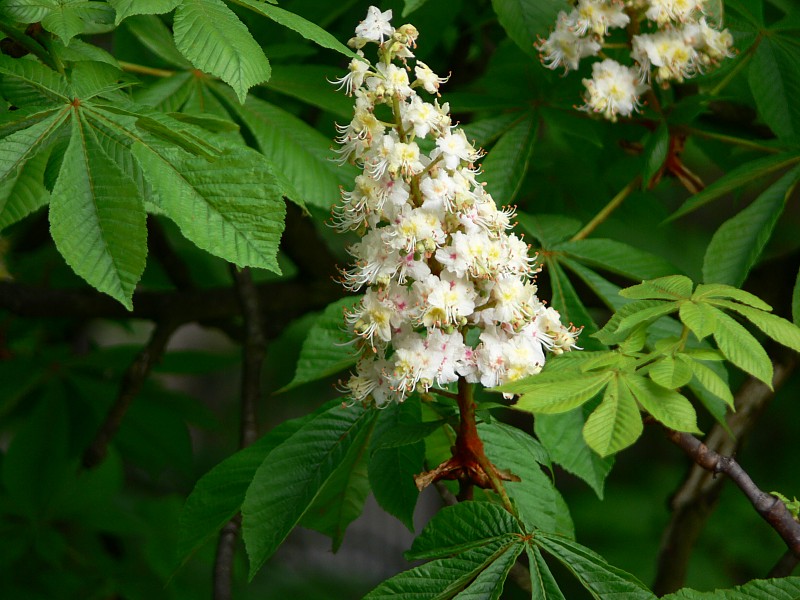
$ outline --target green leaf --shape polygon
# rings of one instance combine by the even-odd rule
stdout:
[[[535,113],[531,113],[523,120],[503,134],[482,162],[482,166],[487,183],[486,189],[494,198],[498,206],[510,205],[516,197],[524,180],[532,153],[538,130],[538,118]]]
[[[353,100],[336,90],[328,80],[331,76],[332,70],[329,65],[306,65],[294,64],[290,66],[284,65],[273,65],[272,76],[265,86],[279,93],[287,95],[332,113],[337,116],[350,120],[353,114]]]
[[[517,218],[521,227],[528,233],[540,241],[542,247],[549,248],[558,243],[568,238],[580,229],[581,223],[579,220],[556,214],[530,214],[523,212],[517,212]]]
[[[583,436],[589,446],[602,457],[607,457],[633,444],[641,435],[643,428],[642,420],[636,403],[628,388],[620,382],[618,376],[614,378],[607,386],[601,403],[589,416],[583,428]]]
[[[800,270],[798,273],[794,286],[792,296],[792,316],[794,324],[800,324]]]
[[[679,393],[661,386],[643,376],[632,374],[627,374],[621,379],[621,384],[625,385],[641,406],[657,420],[669,428],[679,431],[695,433],[700,433],[696,420],[696,412],[690,401]]]
[[[737,303],[720,300],[714,302],[714,305],[736,311],[746,318],[769,337],[781,344],[796,351],[800,352],[800,328],[791,322],[779,316]]]
[[[183,69],[189,69],[193,66],[176,48],[173,36],[161,19],[151,14],[127,18],[124,24],[135,37],[138,42],[151,52],[168,64]]]
[[[674,312],[680,305],[676,302],[659,302],[659,305],[641,309],[625,316],[619,321],[616,333],[621,333],[626,332],[643,323],[654,320],[658,318]]]
[[[646,189],[651,185],[651,181],[661,170],[667,157],[670,141],[670,133],[666,122],[662,122],[655,131],[651,133],[644,147],[643,154],[645,160],[642,172],[642,188]]]
[[[27,161],[45,148],[54,137],[66,119],[69,113],[65,108],[59,112],[48,117],[24,129],[20,129],[0,140],[0,182],[5,182],[10,178],[14,178]]]
[[[515,124],[519,121],[520,117],[519,113],[505,113],[491,117],[477,120],[462,127],[467,139],[477,148],[482,147],[492,142],[509,130]]]
[[[363,428],[352,444],[344,458],[316,495],[300,521],[301,526],[313,529],[332,538],[332,552],[337,552],[344,538],[346,527],[362,514],[365,501],[370,491],[370,482],[368,476],[368,462],[369,454],[367,450],[374,428],[374,419],[370,426]]]
[[[599,393],[611,379],[611,373],[584,373],[580,375],[568,374],[559,380],[553,381],[537,382],[537,375],[502,387],[497,390],[522,394],[518,401],[512,408],[534,413],[554,414],[568,411],[581,405]],[[509,389],[510,385],[515,388]]]
[[[569,7],[565,1],[561,0],[492,0],[492,5],[500,23],[506,31],[508,35],[525,53],[534,58],[538,58],[533,45],[539,37],[547,37],[548,31],[555,27],[556,18],[560,10],[568,11]]]
[[[401,16],[404,18],[425,4],[428,0],[404,0],[404,7]]]
[[[703,266],[703,277],[707,283],[721,283],[740,286],[763,251],[782,212],[788,197],[796,185],[800,176],[800,168],[794,168],[759,195],[753,203],[723,224],[714,235],[706,251]]]
[[[522,544],[517,544],[509,548],[494,560],[487,568],[483,570],[467,588],[454,596],[454,600],[499,600],[502,594],[505,582],[512,567],[523,550]]]
[[[539,548],[530,544],[526,544],[526,551],[529,561],[529,569],[531,578],[532,600],[566,600],[543,557]]]
[[[567,569],[573,573],[596,600],[608,600],[615,598],[622,600],[655,600],[655,595],[651,592],[634,576],[608,564],[603,558],[585,547],[569,539],[542,532],[533,537],[533,542],[538,546],[559,560]]]
[[[69,43],[70,39],[79,33],[101,33],[109,30],[106,26],[113,23],[113,9],[104,2],[91,2],[87,0],[6,0],[3,7],[3,12],[8,16],[16,20],[27,23],[40,22],[44,29],[59,36],[65,45]]]
[[[692,294],[693,283],[688,277],[681,275],[673,275],[655,279],[648,281],[644,281],[640,284],[621,290],[619,295],[629,299],[654,299],[677,300],[688,298]]]
[[[276,257],[283,225],[285,207],[278,187],[269,167],[256,152],[244,148],[228,151],[212,161],[189,155],[175,148],[157,143],[147,144],[137,141],[132,151],[140,163],[150,184],[159,196],[159,206],[178,225],[185,236],[199,247],[239,266],[254,266],[280,273]]]
[[[43,180],[50,152],[40,151],[13,174],[0,183],[0,231],[12,224],[17,222],[48,203],[50,195],[44,185]]]
[[[736,301],[761,310],[768,311],[772,310],[771,306],[756,296],[750,293],[732,286],[721,284],[699,284],[692,296],[692,300],[703,300],[709,298],[723,298],[732,299]]]
[[[690,198],[666,220],[670,221],[689,213],[713,200],[732,192],[739,190],[746,185],[771,174],[784,169],[800,162],[800,155],[782,153],[771,155],[748,162],[732,170],[724,175],[701,191]]]
[[[796,600],[800,595],[800,576],[765,580],[753,580],[743,585],[726,590],[717,590],[710,592],[700,592],[686,588],[682,589],[675,593],[663,596],[662,600]]]
[[[421,441],[440,429],[448,421],[441,419],[440,420],[401,424],[390,431],[385,432],[381,436],[374,439],[373,445],[373,449],[377,451],[384,448],[390,448],[408,445]]]
[[[679,315],[682,322],[694,333],[698,340],[701,340],[713,333],[716,324],[715,315],[713,311],[707,304],[700,302],[689,301],[681,303],[679,310]]]
[[[270,78],[270,66],[261,48],[255,41],[245,26],[231,10],[220,0],[183,0],[175,12],[173,28],[175,43],[178,49],[195,67],[218,77],[230,85],[235,91],[240,103],[244,103],[248,89]]]
[[[84,119],[76,116],[72,122],[72,134],[52,194],[50,209],[51,234],[58,250],[72,269],[94,287],[116,299],[130,310],[134,290],[144,270],[147,252],[146,216],[143,201],[135,184],[106,154]]]
[[[773,372],[772,362],[763,348],[753,336],[740,324],[732,318],[721,311],[714,309],[717,326],[713,335],[718,347],[729,361],[744,371],[759,379],[771,388]]]
[[[628,336],[630,332],[620,327],[622,322],[629,317],[633,317],[637,315],[644,315],[645,319],[634,319],[633,323],[629,320],[630,328],[648,318],[654,317],[658,313],[668,307],[668,312],[674,311],[676,307],[677,303],[673,302],[665,302],[661,300],[649,300],[645,299],[627,303],[620,306],[601,330],[597,332],[594,336],[604,344],[615,344],[619,343]]]
[[[583,328],[580,344],[586,350],[601,350],[604,346],[591,337],[597,330],[597,326],[584,305],[570,281],[557,261],[549,258],[546,263],[552,288],[552,305],[560,314],[562,321]]]
[[[656,383],[661,386],[668,389],[677,389],[689,383],[692,377],[692,371],[689,366],[671,356],[666,356],[652,364],[648,372],[649,377]]]
[[[536,435],[547,450],[552,460],[560,465],[566,471],[582,479],[592,488],[599,498],[603,499],[603,489],[604,483],[614,463],[614,457],[602,458],[588,446],[582,434],[582,430],[586,422],[587,406],[585,405],[569,412],[555,415],[538,415],[534,421]]]
[[[135,83],[129,76],[125,75],[119,67],[104,62],[90,61],[82,61],[73,65],[70,74],[70,83],[75,96],[83,102],[97,96],[107,96],[118,89],[129,87]]]
[[[785,40],[780,35],[767,35],[762,38],[752,58],[748,73],[748,79],[759,113],[767,124],[778,137],[791,137],[800,135],[800,112],[795,101],[800,94],[800,53],[795,45],[796,41],[794,36]]]
[[[498,469],[506,470],[519,477],[521,481],[513,481],[505,482],[505,488],[510,498],[516,503],[520,517],[527,527],[534,528],[570,536],[574,536],[574,527],[567,507],[549,476],[542,469],[542,455],[547,453],[531,435],[511,426],[499,423],[483,423],[478,426],[479,434],[484,443],[487,457]]]
[[[679,354],[677,358],[684,363],[688,365],[697,381],[709,392],[726,403],[729,407],[734,408],[734,399],[727,383],[713,370],[698,360],[693,359],[690,355],[683,354]]]
[[[591,238],[570,242],[565,242],[552,247],[552,250],[562,253],[584,264],[592,266],[636,280],[657,278],[674,273],[677,269],[668,262],[655,255],[615,240]]]
[[[294,377],[290,382],[279,391],[285,391],[311,381],[318,380],[339,372],[356,363],[358,356],[343,329],[345,311],[352,309],[361,300],[361,296],[343,298],[328,305],[310,328],[301,348]]]
[[[70,42],[68,46],[63,45],[60,40],[54,39],[52,43],[52,52],[63,62],[71,62],[75,63],[85,61],[102,62],[117,68],[120,68],[118,61],[107,51],[97,46],[85,42],[78,38],[73,38]]]
[[[192,90],[191,84],[194,77],[193,73],[189,71],[183,71],[166,78],[162,78],[148,86],[134,91],[134,99],[138,104],[150,106],[169,113],[179,110],[187,100]]]
[[[445,507],[437,512],[414,541],[410,550],[405,553],[406,560],[413,560],[443,558],[480,547],[496,541],[507,542],[513,539],[513,535],[523,533],[514,517],[502,506],[489,502],[465,501],[454,505]]]
[[[355,173],[351,168],[340,167],[331,159],[335,157],[331,150],[330,140],[293,115],[267,102],[249,96],[244,106],[231,101],[230,95],[226,95],[225,99],[228,106],[242,121],[255,138],[258,148],[268,159],[276,171],[284,175],[291,183],[299,194],[299,200],[327,210],[338,201],[340,194],[340,184],[352,186]]]
[[[170,12],[180,4],[182,0],[106,0],[116,10],[115,23],[118,26],[122,21],[128,17],[136,15],[143,15],[164,14]]]
[[[400,520],[410,531],[414,532],[413,517],[419,495],[419,491],[415,485],[414,476],[424,470],[425,446],[423,441],[419,440],[411,444],[386,448],[376,448],[369,459],[369,482],[376,500],[382,508]],[[401,404],[394,404],[381,411],[378,420],[374,449],[378,446],[385,435],[390,434],[400,426],[420,423],[421,415],[419,399],[413,398]]]
[[[333,50],[351,58],[358,58],[357,54],[343,44],[334,36],[314,23],[298,15],[278,7],[256,0],[238,0],[238,3],[248,7],[252,10],[299,34],[306,39],[314,42],[320,46]]]
[[[316,496],[347,455],[350,448],[360,437],[361,430],[370,426],[377,413],[356,406],[350,407],[338,405],[303,426],[297,433],[273,450],[266,461],[259,467],[247,492],[242,507],[242,531],[249,559],[251,579],[299,521]]]
[[[284,422],[271,430],[252,445],[228,457],[200,478],[185,502],[180,518],[177,554],[183,564],[197,549],[209,540],[239,511],[244,501],[246,492],[257,470],[272,451],[312,420],[339,403],[333,400],[311,414]]]
[[[3,75],[3,95],[21,106],[30,105],[42,105],[42,99],[58,103],[71,101],[69,85],[64,77],[40,63],[31,60],[21,59],[13,59],[0,53],[0,75]],[[34,95],[29,99],[24,97],[17,98],[19,92],[9,95],[11,84],[27,88]]]

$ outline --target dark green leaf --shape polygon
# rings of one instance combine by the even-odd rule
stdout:
[[[673,274],[677,269],[668,262],[655,255],[615,240],[591,238],[572,242],[564,242],[552,247],[552,250],[560,252],[585,264],[592,266],[636,280],[651,279]]]
[[[534,112],[502,135],[483,161],[482,165],[487,183],[487,191],[492,195],[499,206],[503,206],[512,204],[521,187],[528,168],[528,164],[532,153],[538,130],[538,118]]]
[[[14,101],[14,96],[9,96],[9,87],[12,83],[29,89],[34,92],[34,96],[28,101],[16,102],[21,105],[42,105],[42,99],[56,103],[71,102],[69,86],[65,78],[42,64],[34,61],[22,59],[13,59],[0,53],[0,75],[3,75],[3,95]]]
[[[532,595],[532,600],[566,600],[543,557],[538,547],[527,544],[526,551],[529,561],[529,567],[531,579]]]
[[[708,283],[721,283],[740,286],[763,251],[782,212],[787,199],[796,185],[800,174],[800,168],[794,168],[766,190],[749,206],[723,224],[714,235],[706,251],[703,266],[703,278]]]
[[[505,113],[499,115],[475,121],[464,126],[462,128],[468,140],[477,148],[482,147],[492,142],[509,130],[520,118],[520,113]]]
[[[444,420],[437,420],[414,423],[402,424],[375,439],[373,446],[375,450],[379,450],[383,448],[390,448],[412,444],[423,440],[430,435],[441,428],[447,422]]]
[[[547,37],[548,31],[555,27],[556,17],[560,10],[568,11],[568,4],[562,0],[492,0],[492,5],[500,23],[506,31],[509,37],[525,52],[532,57],[537,58],[533,45],[539,37]]]
[[[792,297],[792,317],[793,321],[796,325],[800,325],[800,271],[799,271],[794,285]]]
[[[785,40],[777,34],[764,36],[753,56],[748,73],[748,80],[759,111],[764,120],[778,137],[791,137],[800,135],[800,112],[796,100],[800,94],[800,52],[795,44],[797,39],[793,36]]]
[[[519,211],[517,218],[522,228],[528,233],[540,241],[543,248],[549,248],[558,243],[566,239],[575,233],[580,229],[581,224],[579,220],[556,214],[530,214]]]
[[[546,264],[550,278],[553,293],[551,301],[553,306],[561,315],[562,322],[583,328],[580,343],[581,347],[587,350],[594,350],[603,349],[603,345],[591,337],[593,333],[597,331],[597,326],[584,305],[570,281],[557,261],[549,259]]]
[[[402,13],[402,17],[406,17],[413,12],[425,4],[428,0],[404,0],[404,7]]]
[[[45,151],[37,154],[29,160],[13,174],[0,183],[0,230],[20,220],[48,203],[50,196],[43,183],[45,170],[50,153]]]
[[[662,122],[655,131],[651,133],[644,148],[643,155],[645,160],[642,172],[642,185],[643,189],[647,189],[651,184],[651,180],[659,173],[666,159],[670,141],[670,134],[666,122]]]
[[[136,15],[143,15],[162,14],[170,12],[180,4],[181,0],[106,0],[116,10],[115,23],[118,26],[122,21],[128,17]]]
[[[137,41],[148,50],[170,65],[184,69],[188,69],[193,66],[176,48],[173,36],[161,19],[152,15],[141,15],[126,19],[124,24],[134,35]]]
[[[497,600],[501,597],[505,582],[512,567],[523,550],[522,544],[517,544],[509,548],[477,576],[473,582],[464,590],[454,596],[454,600]]]
[[[700,592],[686,588],[662,597],[663,600],[796,600],[800,595],[800,577],[789,577],[780,579],[754,580],[740,586],[725,590],[717,590],[710,592]]]
[[[326,65],[300,65],[294,64],[290,66],[282,65],[274,65],[271,78],[265,86],[275,91],[298,99],[309,104],[330,112],[349,121],[352,117],[353,111],[353,100],[340,92],[328,81],[331,77],[332,71],[331,67]]]

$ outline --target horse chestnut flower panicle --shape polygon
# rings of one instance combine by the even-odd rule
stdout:
[[[421,61],[411,66],[418,33],[412,25],[391,27],[392,12],[371,7],[348,44],[360,54],[336,84],[355,99],[354,117],[348,125],[338,127],[339,160],[354,163],[362,169],[351,190],[343,191],[341,203],[334,208],[332,225],[341,232],[354,231],[362,237],[348,249],[354,260],[342,273],[342,285],[351,292],[367,288],[361,301],[344,318],[360,355],[354,374],[340,386],[353,401],[380,405],[402,401],[413,392],[446,387],[460,379],[490,387],[538,373],[543,368],[547,351],[557,354],[574,349],[578,330],[563,326],[556,310],[546,307],[536,295],[535,262],[521,238],[510,232],[514,209],[500,209],[478,180],[479,171],[475,164],[482,154],[451,121],[448,104],[424,100],[417,91],[439,96],[439,86],[446,82]],[[373,65],[366,60],[362,48],[375,43],[379,60]],[[391,120],[376,116],[376,106],[386,104]]]

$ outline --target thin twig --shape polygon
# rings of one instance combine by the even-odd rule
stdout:
[[[614,197],[605,207],[599,211],[596,216],[569,240],[571,241],[578,241],[586,238],[618,208],[624,201],[639,185],[641,177],[637,176],[632,180],[619,192]]]
[[[690,470],[681,486],[671,499],[672,515],[662,537],[657,564],[657,571],[652,590],[659,595],[673,592],[684,585],[691,552],[699,535],[717,504],[725,478],[717,476],[696,463]],[[729,414],[726,420],[730,433],[718,423],[713,426],[704,440],[706,446],[721,455],[732,456],[736,455],[742,443],[771,399],[792,373],[795,363],[794,359],[788,359],[784,362],[775,362],[772,389],[753,378],[748,379],[736,393],[735,402],[736,411]]]
[[[766,578],[782,578],[791,576],[794,570],[800,562],[800,558],[794,554],[789,550],[787,550],[769,572]]]
[[[240,411],[240,448],[244,448],[256,441],[258,435],[257,422],[257,409],[258,401],[261,396],[261,371],[264,359],[266,343],[261,318],[258,295],[250,270],[246,268],[240,270],[231,264],[231,270],[244,319],[244,327],[245,337],[243,347],[242,380]],[[236,515],[221,531],[217,547],[213,574],[214,582],[214,600],[229,600],[232,596],[232,574],[236,543],[241,525],[241,515]]]
[[[151,369],[160,359],[172,334],[177,327],[172,321],[165,321],[157,324],[147,344],[137,355],[129,366],[122,378],[119,393],[115,401],[91,443],[83,454],[82,463],[85,468],[92,468],[98,466],[105,458],[109,444],[118,430],[131,403],[140,390]]]

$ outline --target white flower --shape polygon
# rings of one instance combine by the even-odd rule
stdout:
[[[695,11],[699,11],[704,0],[649,0],[649,7],[644,15],[649,19],[656,22],[661,26],[667,24],[671,21],[683,23],[690,19]]]
[[[361,87],[369,70],[370,66],[368,62],[353,58],[349,64],[349,70],[348,74],[332,82],[338,85],[337,90],[344,89],[348,95],[352,95],[357,88]],[[359,50],[358,54],[363,57],[363,53]]]
[[[456,169],[462,161],[471,163],[475,161],[481,156],[467,140],[463,130],[458,129],[455,133],[449,132],[443,135],[436,140],[437,151],[432,155],[432,159],[442,155],[445,167],[452,170]]]
[[[609,28],[624,28],[631,20],[625,12],[625,7],[622,1],[590,0],[579,0],[578,5],[566,20],[577,35],[583,36],[591,32],[598,36],[607,36]]]
[[[450,77],[442,78],[438,77],[426,64],[418,60],[415,69],[416,81],[427,91],[432,94],[438,94],[439,86],[447,81]]]
[[[387,38],[391,37],[395,29],[391,26],[392,10],[381,12],[376,6],[369,6],[367,16],[355,29],[356,36],[362,40],[374,42],[381,44]]]
[[[606,59],[592,65],[592,78],[582,80],[588,92],[585,97],[586,103],[582,109],[601,113],[609,120],[615,121],[618,115],[629,116],[640,106],[639,96],[647,87],[639,82],[636,72],[632,69],[622,65],[612,59]]]
[[[554,70],[563,65],[565,72],[575,70],[579,67],[580,59],[597,54],[601,48],[601,44],[594,39],[581,37],[568,27],[560,24],[565,22],[563,18],[559,20],[559,24],[546,40],[541,41],[537,46],[541,54],[542,62],[546,67]]]
[[[645,34],[633,37],[633,50],[631,55],[641,66],[645,78],[649,74],[651,65],[656,67],[656,81],[661,82],[672,80],[681,82],[686,78],[693,76],[697,69],[698,53],[686,40],[682,32],[677,30],[667,30],[651,34]]]

